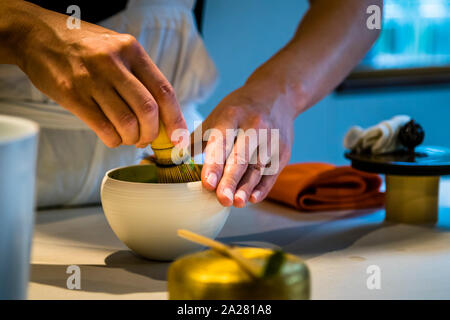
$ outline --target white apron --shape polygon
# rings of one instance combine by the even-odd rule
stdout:
[[[106,171],[116,167],[138,163],[145,153],[152,152],[149,148],[145,150],[138,149],[133,146],[124,146],[114,149],[107,148],[83,122],[48,98],[33,86],[26,76],[18,67],[11,65],[0,65],[0,114],[16,115],[36,121],[41,127],[38,156],[37,179],[37,203],[39,207],[59,205],[76,205],[100,202],[99,192],[101,181]],[[127,33],[133,35],[147,51],[152,59],[174,87],[190,131],[194,130],[194,121],[203,120],[196,110],[196,104],[205,99],[212,90],[216,79],[216,69],[205,48],[196,28],[192,12],[194,0],[129,0],[125,10],[99,23],[99,25],[121,33]]]

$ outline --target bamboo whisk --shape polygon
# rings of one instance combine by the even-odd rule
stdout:
[[[201,172],[197,165],[196,165],[191,158],[188,165],[184,158],[182,163],[178,165],[172,162],[172,151],[174,147],[169,138],[166,132],[164,125],[160,122],[159,125],[159,133],[156,139],[151,143],[151,147],[154,151],[156,163],[158,168],[157,173],[159,183],[177,183],[198,181],[201,180]]]

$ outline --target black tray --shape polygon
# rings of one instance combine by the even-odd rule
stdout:
[[[345,157],[351,160],[351,164],[353,168],[363,171],[393,175],[416,176],[435,176],[450,175],[450,149],[444,147],[426,146],[421,146],[416,148],[413,154],[404,151],[388,154],[376,155],[364,153],[358,154],[350,152],[345,153]]]

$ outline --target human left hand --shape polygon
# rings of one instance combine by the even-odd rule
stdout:
[[[293,140],[293,122],[297,114],[291,106],[290,96],[279,93],[268,81],[253,80],[231,93],[221,101],[203,123],[201,127],[203,136],[210,129],[214,129],[205,147],[205,161],[201,176],[203,186],[209,190],[216,190],[218,199],[222,205],[229,206],[244,207],[248,201],[258,203],[266,197],[283,167],[289,162]],[[227,141],[227,129],[242,129],[246,132],[253,132],[248,129],[255,129],[258,139],[255,143],[251,143],[250,138],[242,134],[231,135]],[[267,129],[267,148],[264,144],[265,133],[259,129]],[[279,138],[271,134],[271,129],[279,130]],[[192,143],[198,145],[199,141],[194,139],[195,131],[191,137]],[[263,171],[270,168],[271,173],[263,175]],[[259,153],[257,158],[255,152]]]

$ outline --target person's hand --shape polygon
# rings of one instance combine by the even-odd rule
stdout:
[[[222,205],[229,206],[244,207],[248,201],[255,203],[262,201],[268,194],[282,168],[288,163],[290,157],[293,138],[293,124],[296,114],[289,105],[291,103],[287,97],[279,94],[275,88],[271,86],[269,81],[256,81],[247,81],[244,86],[231,93],[221,101],[203,123],[201,127],[204,136],[208,129],[214,129],[209,137],[205,150],[205,159],[202,171],[202,185],[209,190],[216,190],[218,199]],[[233,136],[227,135],[227,129],[241,129],[249,135],[238,134],[235,141]],[[192,149],[199,145],[199,140],[195,138],[195,131],[192,135]],[[260,139],[251,142],[252,128]],[[276,135],[271,135],[271,128],[279,131],[279,140]],[[269,174],[262,175],[263,170],[269,170]],[[267,133],[259,129],[267,129]],[[278,144],[278,148],[272,148]]]
[[[39,11],[29,15],[35,19],[32,27],[23,41],[23,49],[18,64],[37,88],[85,122],[109,148],[123,144],[144,147],[157,137],[160,117],[166,127],[169,138],[175,129],[186,129],[186,125],[174,92],[172,87],[135,38],[126,34],[120,34],[93,24],[81,22],[81,29],[68,29],[66,25],[67,16],[59,14],[33,6],[33,10]]]

